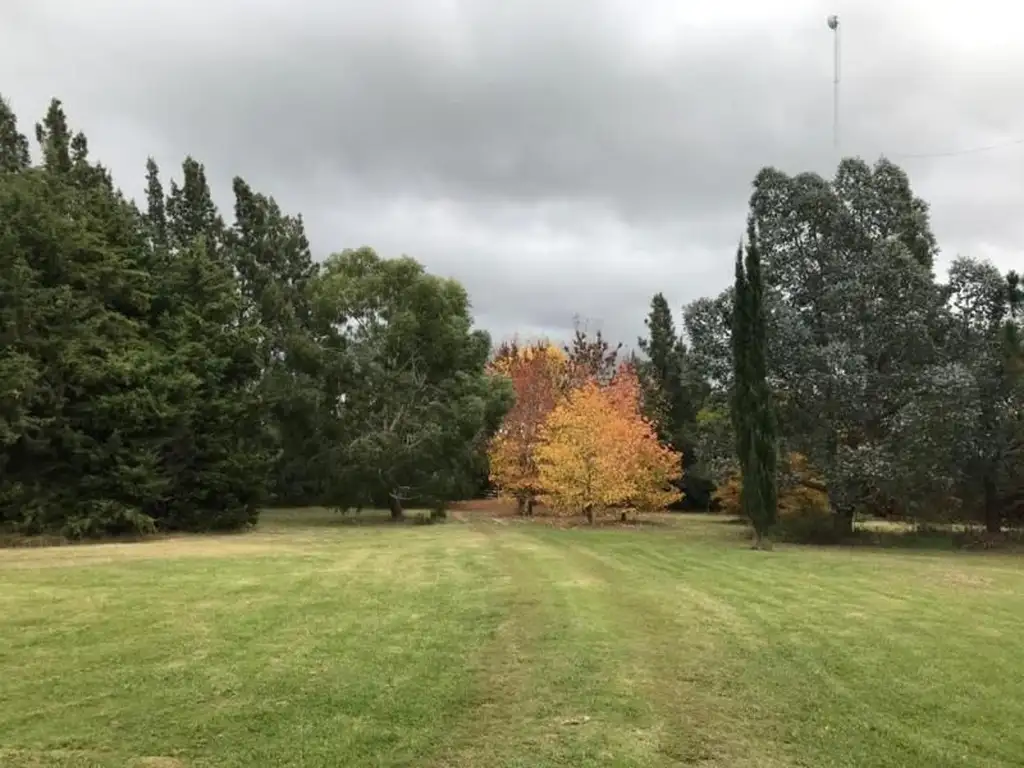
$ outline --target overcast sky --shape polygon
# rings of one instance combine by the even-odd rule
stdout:
[[[386,256],[408,253],[435,272],[459,278],[470,291],[479,323],[500,337],[513,333],[566,335],[577,313],[614,338],[634,342],[652,293],[662,290],[674,307],[720,290],[729,278],[752,178],[763,165],[831,173],[836,159],[832,147],[832,39],[824,18],[839,13],[842,39],[841,138],[843,152],[874,160],[883,152],[906,167],[917,192],[930,202],[944,261],[960,253],[990,258],[1001,267],[1024,266],[1024,142],[1024,90],[1024,49],[1018,44],[1024,11],[1003,0],[933,3],[922,0],[725,0],[719,4],[678,0],[0,0],[0,91],[12,102],[28,134],[52,95],[63,99],[71,121],[129,194],[141,193],[146,155],[152,154],[169,174],[189,152],[204,163],[224,212],[230,214],[230,178],[238,174],[306,219],[316,256],[367,243]],[[905,157],[995,145],[995,150],[938,157]]]

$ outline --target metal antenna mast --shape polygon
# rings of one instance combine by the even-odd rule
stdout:
[[[838,155],[839,147],[839,94],[840,72],[840,53],[839,16],[834,14],[827,17],[827,25],[833,32],[834,44],[833,89],[833,143],[834,149]]]

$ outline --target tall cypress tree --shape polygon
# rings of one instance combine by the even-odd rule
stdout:
[[[748,290],[748,311],[751,322],[750,369],[752,387],[755,394],[751,441],[751,450],[754,457],[754,464],[751,468],[756,474],[758,508],[751,510],[761,522],[764,531],[776,523],[777,503],[777,427],[771,390],[767,380],[767,324],[760,256],[755,220],[751,217],[748,221],[748,231],[746,259],[746,271]]]
[[[776,424],[771,392],[767,382],[767,354],[766,317],[760,259],[755,221],[752,216],[748,222],[745,260],[742,244],[737,252],[735,267],[735,289],[732,332],[734,387],[732,405],[732,417],[736,440],[736,451],[742,474],[741,507],[754,526],[758,545],[775,522],[777,507],[777,465]]]

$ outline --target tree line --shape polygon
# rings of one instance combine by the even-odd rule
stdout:
[[[186,157],[177,178],[165,183],[155,162],[147,162],[145,202],[141,207],[118,191],[109,171],[90,157],[86,136],[70,128],[61,103],[55,99],[34,131],[41,160],[33,165],[26,136],[19,132],[13,109],[0,99],[0,527],[28,534],[51,532],[77,537],[160,530],[214,530],[250,526],[264,503],[320,503],[338,507],[387,506],[398,517],[409,503],[441,511],[448,500],[474,494],[487,478],[485,446],[512,399],[508,382],[485,371],[492,346],[487,333],[473,328],[468,297],[458,282],[430,275],[412,258],[383,259],[367,248],[334,254],[320,265],[313,261],[301,217],[287,214],[270,198],[235,178],[233,220],[225,221],[212,198],[203,164]]]
[[[226,220],[213,200],[203,164],[188,156],[169,181],[151,159],[146,166],[146,196],[138,203],[124,196],[55,100],[35,129],[37,163],[10,107],[0,99],[0,528],[87,537],[128,531],[229,529],[251,525],[263,504],[323,504],[338,508],[386,507],[398,518],[410,504],[442,512],[449,501],[497,489],[529,513],[539,499],[551,510],[593,515],[601,509],[720,508],[747,516],[762,535],[782,527],[843,536],[858,515],[881,514],[924,522],[973,521],[995,531],[1024,518],[1024,361],[1020,278],[964,256],[940,279],[933,270],[937,247],[925,203],[915,196],[903,171],[888,161],[843,160],[832,179],[765,168],[755,178],[746,233],[731,288],[685,305],[679,327],[664,292],[654,295],[636,354],[579,329],[569,344],[507,342],[497,347],[473,324],[468,295],[458,282],[429,274],[413,258],[383,259],[367,247],[313,260],[302,221],[239,178],[233,180],[234,211]]]

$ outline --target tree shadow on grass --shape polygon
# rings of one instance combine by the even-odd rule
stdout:
[[[917,529],[909,528],[905,530],[886,530],[858,529],[852,537],[845,538],[840,544],[846,546],[925,551],[996,551],[1006,553],[1024,553],[1024,529],[1011,529],[996,533],[990,533],[977,529]]]
[[[348,511],[323,507],[272,509],[262,513],[259,527],[264,530],[296,528],[384,527],[428,525],[444,522],[444,518],[438,519],[432,518],[429,510],[406,510],[401,518],[393,519],[389,511],[376,509],[356,511]]]

